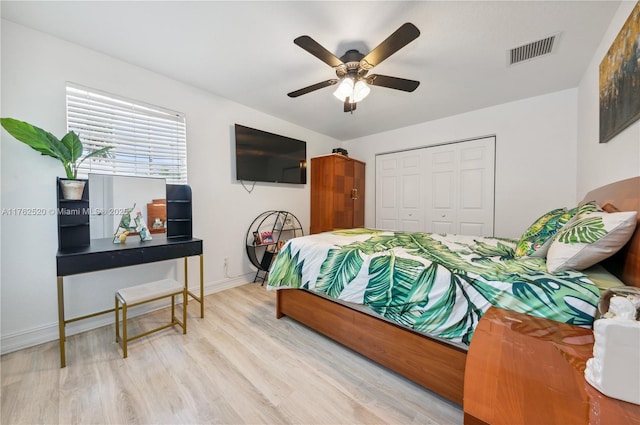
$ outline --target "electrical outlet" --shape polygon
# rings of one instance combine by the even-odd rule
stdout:
[[[223,269],[224,277],[226,278],[230,277],[228,273],[229,273],[228,268],[229,270],[229,259],[228,257],[224,257],[223,260]]]

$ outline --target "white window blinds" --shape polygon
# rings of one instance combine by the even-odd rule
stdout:
[[[132,176],[155,177],[165,178],[167,183],[180,184],[187,184],[186,141],[186,126],[184,114],[103,93],[76,85],[67,84],[67,130],[76,132],[82,140],[86,152],[109,146],[113,147],[105,156],[87,159],[78,170],[78,177],[86,178],[89,173],[114,174]]]

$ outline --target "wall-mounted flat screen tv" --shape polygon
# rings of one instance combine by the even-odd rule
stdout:
[[[240,125],[235,123],[236,164],[236,180],[300,184],[306,184],[306,142]]]

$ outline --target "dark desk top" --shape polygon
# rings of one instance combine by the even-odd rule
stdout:
[[[164,236],[154,235],[152,241],[143,241],[137,236],[127,238],[126,242],[121,244],[113,244],[112,238],[96,239],[92,240],[89,246],[60,250],[56,254],[57,276],[64,276],[121,267],[179,258],[202,254],[202,239],[183,237],[168,238]]]

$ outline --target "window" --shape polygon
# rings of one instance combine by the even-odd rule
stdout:
[[[165,178],[167,183],[180,184],[187,184],[186,143],[186,127],[184,114],[135,101],[129,100],[68,83],[66,88],[67,110],[67,129],[77,133],[81,139],[86,150],[95,150],[107,146],[114,147],[106,155],[88,159],[79,167],[78,176],[86,178],[89,173],[114,174],[130,176],[155,177]]]

